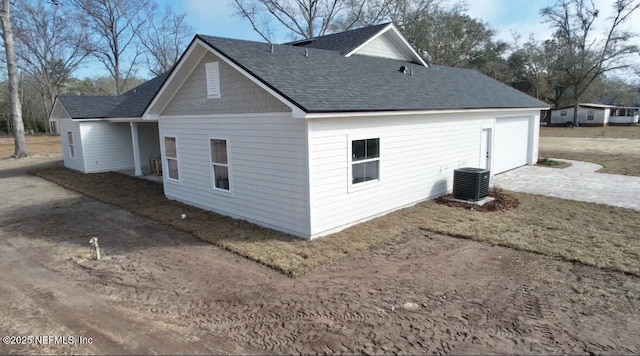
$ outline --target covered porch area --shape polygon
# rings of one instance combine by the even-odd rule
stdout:
[[[153,176],[158,177],[162,182],[162,167],[160,158],[161,156],[158,125],[157,121],[131,121],[129,123],[131,134],[132,151],[133,161],[133,175],[138,176]]]
[[[125,173],[137,176],[156,176],[162,179],[162,173],[160,161],[160,146],[158,125],[157,121],[143,121],[137,118],[115,119],[86,122],[81,123],[83,158],[86,168],[86,173],[113,171]]]

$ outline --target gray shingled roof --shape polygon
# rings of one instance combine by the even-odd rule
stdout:
[[[104,118],[108,117],[109,112],[125,100],[125,98],[121,96],[58,96],[58,100],[62,103],[64,107],[72,119],[99,118]]]
[[[337,51],[309,48],[307,58],[304,48],[287,45],[274,45],[274,53],[270,53],[270,44],[197,35],[203,41],[306,112],[312,113],[325,112],[397,111],[495,108],[541,108],[549,105],[475,71],[441,66],[426,67],[411,63],[395,60],[355,55],[347,58]],[[399,71],[402,65],[407,68],[407,75]]]
[[[167,72],[138,86],[135,88],[119,96],[57,96],[72,119],[109,118],[118,118],[141,117],[149,104],[167,77],[169,72]]]
[[[292,42],[285,43],[282,45],[290,45],[298,47],[321,49],[337,51],[344,55],[362,44],[385,27],[391,23],[384,23],[382,24],[356,29],[334,34],[316,37]]]

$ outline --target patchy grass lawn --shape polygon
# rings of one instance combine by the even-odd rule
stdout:
[[[26,138],[27,148],[30,154],[34,155],[38,155],[61,154],[61,140],[60,136],[38,135],[37,136],[31,135],[27,135]],[[13,137],[0,137],[0,159],[10,158],[14,153],[14,141]]]
[[[561,158],[595,163],[603,166],[604,167],[597,172],[633,176],[640,176],[640,154],[605,153],[591,152],[564,151],[546,150],[541,149],[538,155],[545,157]]]
[[[640,276],[640,236],[640,211],[518,193],[509,193],[521,201],[518,208],[506,211],[483,213],[478,211],[428,202],[394,212],[335,234],[312,241],[305,241],[243,221],[229,218],[164,198],[160,184],[115,173],[83,174],[57,167],[33,171],[32,173],[98,200],[118,206],[135,213],[180,229],[224,248],[293,276],[298,276],[345,257],[359,255],[386,243],[402,233],[419,228],[440,233],[544,254],[603,268],[620,271]],[[184,221],[179,217],[182,213],[188,214]]]
[[[617,126],[595,127],[580,127],[576,128],[558,127],[540,127],[540,137],[568,137],[603,138],[617,138],[640,139],[640,125],[634,126]]]
[[[596,163],[604,166],[599,172],[605,173],[640,176],[640,139],[621,139],[599,138],[567,137],[540,137],[539,156],[541,157],[562,158]],[[612,129],[633,129],[636,127],[612,127]],[[590,128],[579,128],[578,130],[585,130]]]

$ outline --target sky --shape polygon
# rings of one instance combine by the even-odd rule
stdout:
[[[540,9],[553,5],[556,0],[466,0],[469,15],[474,18],[480,19],[496,31],[497,38],[513,44],[513,31],[517,32],[520,36],[520,44],[526,42],[531,34],[538,40],[544,40],[551,37],[552,31],[548,24],[541,22]],[[186,21],[194,28],[194,34],[202,34],[239,39],[263,41],[259,35],[254,32],[249,22],[235,15],[230,0],[157,0],[160,6],[170,5],[176,13],[186,13]],[[101,75],[107,75],[107,72],[100,68],[97,63],[91,63],[77,73],[78,77]],[[599,21],[603,22],[612,12],[610,5],[613,0],[593,0],[601,14]],[[277,33],[276,42],[283,42],[293,40],[284,30]],[[640,23],[640,11],[628,23]],[[600,26],[599,34],[604,30],[604,26]]]
[[[539,12],[541,8],[552,5],[555,0],[467,0],[468,12],[471,17],[481,19],[498,32],[499,39],[511,39],[511,30],[515,30],[521,33],[524,37],[528,37],[529,33],[548,37],[551,33],[547,25],[541,23]],[[159,0],[160,3],[167,3],[177,12],[185,12],[187,21],[195,28],[196,32],[216,36],[252,40],[262,40],[252,29],[249,23],[239,17],[233,15],[231,0]],[[276,42],[282,42],[290,40],[283,32]]]

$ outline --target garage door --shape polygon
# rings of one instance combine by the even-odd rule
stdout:
[[[493,167],[494,175],[520,166],[526,165],[527,161],[527,154],[529,131],[529,117],[514,117],[512,118],[497,118],[496,123],[494,142],[494,152],[493,156],[494,162]]]

